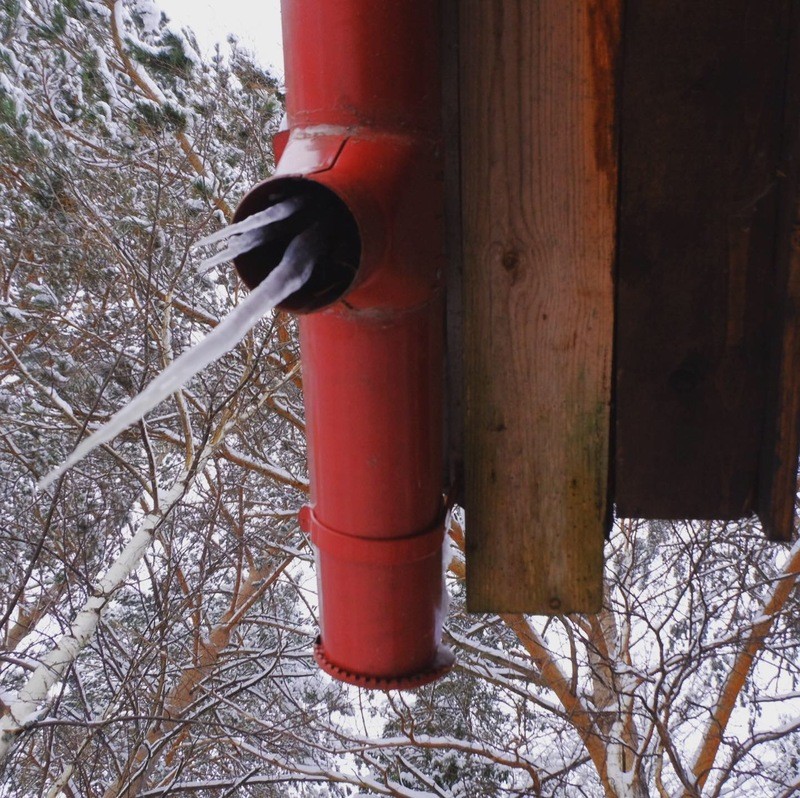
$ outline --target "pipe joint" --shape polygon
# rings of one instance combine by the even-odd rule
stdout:
[[[449,670],[454,660],[452,653],[441,642],[442,620],[447,604],[442,577],[444,526],[441,516],[427,529],[406,538],[360,538],[333,530],[317,518],[311,506],[300,510],[300,526],[311,535],[320,583],[322,633],[315,646],[315,657],[321,668],[336,678],[356,685],[378,689],[411,689],[437,679]]]
[[[275,176],[259,184],[244,197],[233,218],[237,222],[287,198],[301,197],[302,209],[281,224],[288,228],[321,221],[327,246],[308,283],[279,307],[298,313],[314,312],[344,299],[343,311],[396,311],[428,303],[443,289],[444,245],[440,149],[437,141],[420,135],[362,129],[350,130],[327,125],[292,130],[275,172]],[[285,248],[279,235],[233,261],[243,280],[251,288],[261,282],[279,262]]]

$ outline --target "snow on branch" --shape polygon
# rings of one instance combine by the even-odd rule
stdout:
[[[696,779],[698,792],[702,790],[713,768],[724,734],[734,708],[757,656],[767,642],[775,619],[784,607],[794,590],[800,575],[800,539],[797,540],[789,553],[781,572],[776,578],[773,590],[737,655],[718,697],[716,704],[711,710],[705,733],[697,754],[692,771]]]
[[[103,610],[111,598],[141,561],[157,529],[177,504],[193,480],[196,470],[185,470],[164,497],[159,507],[146,516],[135,534],[103,577],[92,586],[90,597],[54,648],[44,656],[10,705],[8,711],[0,720],[0,765],[4,762],[12,750],[20,732],[35,723],[46,709],[46,702],[50,690],[60,682],[81,651],[93,637]],[[203,456],[206,460],[211,453],[207,450]]]
[[[14,699],[8,702],[8,711],[0,720],[0,769],[13,750],[21,732],[35,725],[47,708],[48,694],[60,682],[95,633],[103,611],[131,573],[139,566],[157,531],[194,483],[208,461],[222,445],[227,435],[258,411],[271,395],[292,377],[291,373],[282,376],[254,403],[248,405],[239,413],[233,413],[209,440],[190,467],[185,469],[142,521],[137,531],[105,574],[91,587],[90,596],[71,624],[68,632],[61,637],[53,649],[44,655]]]

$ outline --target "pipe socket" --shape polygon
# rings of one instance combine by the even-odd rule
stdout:
[[[443,288],[444,260],[441,166],[436,144],[421,137],[392,134],[353,135],[328,129],[292,130],[274,176],[253,188],[242,200],[232,220],[238,222],[284,200],[297,197],[304,202],[301,210],[291,217],[272,226],[275,233],[259,247],[233,260],[242,280],[251,288],[261,282],[278,264],[292,235],[314,220],[322,223],[328,244],[307,284],[278,307],[297,313],[312,313],[345,298],[349,308],[376,311],[392,311],[426,302]]]

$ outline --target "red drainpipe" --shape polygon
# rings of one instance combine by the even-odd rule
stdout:
[[[441,645],[443,602],[443,289],[444,257],[442,204],[438,3],[425,0],[282,0],[289,136],[273,178],[255,187],[236,209],[236,222],[296,192],[323,208],[335,231],[335,253],[316,268],[310,282],[281,306],[299,313],[311,489],[311,503],[301,511],[301,524],[316,547],[321,633],[314,654],[322,669],[342,681],[378,689],[412,688],[433,680],[452,667],[452,654]],[[280,255],[265,246],[235,261],[241,277],[252,288],[276,265]]]

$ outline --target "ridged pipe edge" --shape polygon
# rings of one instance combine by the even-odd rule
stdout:
[[[313,652],[315,660],[320,668],[327,674],[340,681],[363,688],[383,691],[398,690],[413,690],[435,681],[450,671],[455,663],[455,657],[450,649],[440,644],[433,664],[430,668],[410,674],[393,677],[381,677],[355,673],[340,667],[329,660],[326,653],[320,636],[315,639]]]

